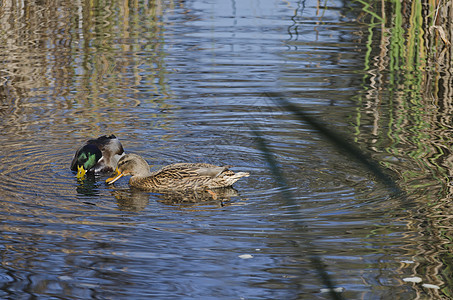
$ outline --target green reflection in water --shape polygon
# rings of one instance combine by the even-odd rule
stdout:
[[[362,23],[368,27],[368,50],[365,57],[364,68],[364,91],[356,98],[361,107],[354,119],[355,125],[356,141],[365,143],[379,155],[382,164],[399,174],[402,185],[419,205],[419,211],[410,213],[414,223],[410,225],[426,238],[416,257],[429,257],[429,267],[422,265],[414,268],[414,272],[422,274],[440,286],[445,286],[441,291],[431,290],[427,293],[434,298],[451,295],[452,285],[448,273],[452,266],[452,261],[446,253],[450,251],[440,245],[451,244],[453,228],[446,220],[449,214],[450,200],[453,194],[451,181],[453,169],[453,158],[450,147],[453,143],[451,116],[453,112],[451,97],[453,90],[452,68],[451,47],[451,34],[452,21],[450,13],[453,5],[452,1],[398,1],[363,3],[365,15]],[[423,294],[427,292],[417,288],[417,293]],[[373,138],[369,140],[368,135],[370,131]],[[434,269],[446,270],[440,273]],[[377,20],[379,26],[373,23]]]

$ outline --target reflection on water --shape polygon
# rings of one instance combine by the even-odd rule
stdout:
[[[374,22],[363,22],[363,8],[330,1],[325,8],[315,1],[138,1],[134,3],[63,1],[57,6],[47,1],[36,2],[4,1],[0,9],[2,34],[0,38],[0,216],[0,299],[44,298],[135,298],[262,298],[267,299],[328,298],[303,246],[309,239],[345,298],[434,298],[451,294],[449,201],[451,197],[450,106],[445,96],[452,87],[442,82],[434,99],[421,93],[422,69],[395,71],[395,64],[386,60],[392,48],[375,34]],[[180,162],[202,162],[235,166],[252,176],[217,194],[156,194],[130,189],[125,181],[112,188],[104,183],[106,176],[91,177],[79,182],[68,168],[76,148],[89,138],[113,133],[121,140],[126,152],[142,154],[155,167]],[[410,200],[394,197],[361,166],[347,158],[309,126],[299,122],[265,96],[264,91],[278,91],[336,131],[352,139],[395,174]],[[281,196],[265,160],[256,145],[249,124],[259,127],[280,165],[298,204],[288,204]],[[426,288],[402,279],[415,276],[442,289]]]
[[[150,195],[153,200],[163,204],[175,206],[179,208],[194,209],[198,207],[198,209],[218,208],[229,205],[233,197],[238,199],[239,196],[238,191],[231,187],[227,188],[216,189],[210,193],[206,191],[188,192],[176,192],[161,194],[151,194],[148,192],[133,188],[124,190],[118,189],[112,191],[112,195],[116,199],[118,206],[121,210],[132,211],[139,211],[145,209],[150,199]]]

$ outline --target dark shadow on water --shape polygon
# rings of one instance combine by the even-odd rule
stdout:
[[[348,156],[366,168],[375,176],[377,180],[383,183],[388,189],[392,196],[406,197],[406,193],[398,185],[393,177],[375,160],[368,154],[362,151],[359,147],[352,143],[348,142],[348,138],[330,129],[308,113],[305,112],[303,108],[297,106],[287,100],[282,94],[273,92],[267,92],[264,95],[272,100],[280,107],[284,110],[289,112],[296,116],[301,124],[308,124],[330,143],[340,152]]]
[[[300,214],[296,208],[297,206],[297,202],[291,191],[286,179],[278,165],[277,161],[275,160],[274,155],[271,151],[261,133],[257,127],[251,126],[252,131],[253,131],[258,148],[262,153],[266,161],[267,161],[273,177],[280,189],[281,193],[281,198],[287,203],[288,207],[292,207],[293,209],[292,213],[296,216]],[[313,267],[317,272],[324,286],[328,288],[331,299],[343,299],[343,296],[339,293],[335,291],[335,286],[330,276],[329,276],[326,268],[321,261],[321,257],[316,252],[313,242],[308,235],[305,235],[303,244],[296,241],[294,241],[295,247],[301,247],[303,252],[307,253],[310,261]],[[304,231],[310,230],[301,220],[294,224]],[[297,219],[302,220],[303,216]]]
[[[280,93],[265,93],[264,95],[272,100],[280,107],[284,110],[296,116],[297,120],[302,124],[307,124],[334,146],[337,150],[355,160],[371,172],[376,178],[376,179],[384,184],[392,196],[402,199],[406,199],[406,193],[400,188],[396,182],[381,166],[378,162],[372,159],[370,155],[363,152],[355,145],[349,142],[347,138],[336,132],[328,128],[302,109],[287,100]],[[287,203],[287,207],[292,207],[292,215],[297,216],[296,220],[303,220],[305,216],[300,216],[300,212],[297,208],[297,201],[292,192],[287,180],[279,166],[274,154],[257,126],[251,125],[250,127],[254,135],[256,143],[258,147],[268,164],[274,180],[280,189],[282,200]],[[320,279],[329,292],[329,296],[333,299],[343,299],[343,295],[339,292],[337,292],[334,280],[328,273],[327,268],[322,262],[322,258],[317,252],[314,238],[307,234],[304,238],[304,242],[294,241],[295,246],[304,249],[300,251],[307,253],[313,267],[316,271]],[[303,221],[299,221],[294,225],[307,232],[311,229],[305,225]]]

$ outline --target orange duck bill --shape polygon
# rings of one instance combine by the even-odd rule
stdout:
[[[113,176],[107,179],[106,178],[106,183],[108,184],[112,184],[122,177],[124,174],[119,171],[117,167]]]

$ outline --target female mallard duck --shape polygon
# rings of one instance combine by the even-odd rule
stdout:
[[[120,158],[125,155],[123,148],[117,137],[113,134],[109,136],[102,136],[96,139],[89,140],[80,148],[76,152],[71,164],[71,170],[77,171],[77,178],[83,178],[86,172],[92,172],[96,173],[105,172],[113,172],[115,169]]]
[[[242,172],[235,173],[227,168],[231,166],[217,166],[205,163],[179,163],[166,166],[159,170],[154,172],[150,172],[150,168],[147,162],[141,156],[134,154],[127,154],[119,160],[116,170],[116,175],[106,180],[107,184],[112,184],[123,176],[131,175],[129,183],[132,187],[159,192],[210,189],[229,187],[242,177],[247,177],[250,173]]]

